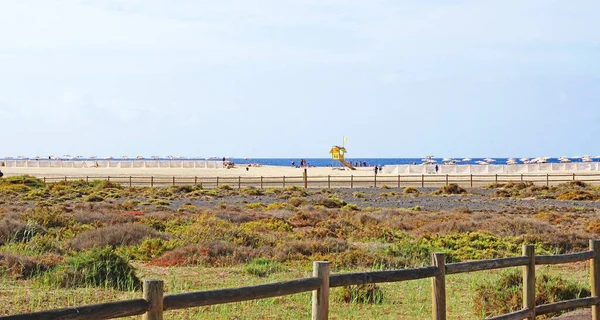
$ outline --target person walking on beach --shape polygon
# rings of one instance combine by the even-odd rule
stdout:
[[[435,172],[437,175],[439,168],[437,164],[436,163],[435,168]]]
[[[377,175],[378,171],[378,167],[376,165],[374,168],[375,175]]]
[[[1,170],[0,171],[0,178],[2,178],[4,174],[3,174]]]

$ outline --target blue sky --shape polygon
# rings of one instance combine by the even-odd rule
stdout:
[[[465,1],[242,0],[202,1],[178,0],[1,0],[0,5],[0,113],[2,128],[0,156],[62,154],[99,155],[188,155],[254,157],[327,157],[329,148],[348,136],[347,146],[352,157],[421,157],[428,154],[445,157],[600,155],[600,0]]]

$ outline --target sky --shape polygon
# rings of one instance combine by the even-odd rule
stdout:
[[[348,138],[346,146],[351,157],[421,157],[431,154],[441,157],[515,157],[600,155],[600,0],[555,1],[551,0],[435,0],[425,1],[389,0],[214,0],[0,0],[0,156],[63,154],[109,156],[144,155],[327,158],[330,147]]]

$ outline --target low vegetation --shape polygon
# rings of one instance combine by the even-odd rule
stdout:
[[[141,278],[151,274],[167,277],[181,277],[190,272],[222,272],[235,280],[242,276],[247,281],[281,279],[287,275],[305,272],[312,261],[326,260],[331,262],[332,272],[429,266],[431,252],[446,252],[448,262],[518,256],[523,243],[534,243],[537,254],[553,254],[586,250],[588,240],[600,236],[600,218],[596,204],[600,197],[600,190],[577,181],[551,187],[539,187],[526,182],[492,185],[486,189],[466,190],[453,183],[437,190],[409,187],[397,190],[387,187],[356,190],[306,190],[296,187],[264,189],[247,188],[235,189],[224,184],[214,190],[205,190],[198,186],[173,186],[165,188],[126,187],[104,181],[78,181],[45,185],[36,178],[26,176],[0,179],[0,273],[9,287],[41,288],[58,293],[73,290],[111,290],[121,295],[139,290]],[[508,276],[496,282],[472,288],[475,297],[469,315],[481,316],[511,311],[521,289],[495,290],[496,287],[512,288],[512,279]],[[386,285],[366,285],[335,289],[335,299],[338,303],[385,305],[390,298]],[[585,295],[585,290],[548,274],[543,278],[549,287],[538,287],[540,304]],[[508,198],[533,200],[550,198],[563,206],[533,206],[516,202],[495,210],[473,208],[470,198],[495,203]],[[20,311],[47,309],[46,304],[33,307],[16,304]],[[185,283],[196,283],[196,279],[184,278],[177,282],[181,291],[186,291]],[[440,203],[439,207],[431,206],[428,201]]]

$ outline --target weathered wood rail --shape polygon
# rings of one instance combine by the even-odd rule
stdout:
[[[302,176],[217,176],[213,177],[199,176],[66,176],[39,176],[46,183],[53,183],[73,181],[83,181],[104,180],[120,184],[124,186],[140,186],[163,187],[179,185],[199,185],[206,189],[217,188],[224,185],[239,189],[246,187],[253,187],[261,189],[275,187],[289,187],[293,186],[307,188],[369,188],[386,186],[392,188],[415,187],[438,187],[451,184],[457,184],[463,187],[480,187],[492,184],[515,182],[529,182],[539,185],[549,186],[576,180],[596,185],[600,185],[600,174],[596,173],[584,174],[474,174],[467,175],[453,174],[388,175],[354,176],[311,176],[304,172]]]
[[[144,299],[139,299],[14,315],[0,317],[0,319],[100,319],[118,318],[143,314],[144,320],[163,320],[163,311],[260,299],[312,291],[312,319],[317,320],[328,319],[329,301],[329,288],[361,284],[406,281],[427,278],[432,278],[432,319],[439,320],[446,319],[446,296],[445,279],[447,275],[520,266],[523,270],[523,308],[510,313],[489,318],[497,320],[535,319],[536,316],[571,309],[592,307],[592,319],[600,320],[600,296],[600,240],[590,240],[589,251],[551,256],[547,255],[534,256],[534,245],[523,245],[523,256],[445,264],[445,253],[432,253],[432,266],[412,269],[350,273],[329,275],[329,262],[323,261],[313,263],[313,277],[281,282],[251,286],[167,295],[163,295],[163,280],[144,280]],[[535,265],[574,263],[579,261],[590,261],[590,284],[592,296],[537,306],[535,304]]]

